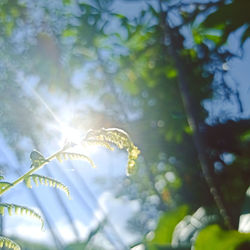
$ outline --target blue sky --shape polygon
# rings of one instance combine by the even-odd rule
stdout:
[[[215,97],[212,101],[204,102],[206,103],[205,107],[210,111],[210,118],[207,120],[212,123],[213,121],[212,117],[221,117],[223,121],[225,117],[230,117],[235,119],[240,118],[246,118],[250,116],[250,103],[249,99],[250,95],[250,80],[249,76],[250,54],[250,39],[246,40],[242,49],[241,49],[239,41],[239,37],[241,36],[242,30],[238,30],[230,36],[226,47],[232,51],[240,57],[234,58],[227,63],[226,67],[228,71],[226,75],[226,79],[230,86],[235,92],[236,88],[239,92],[239,93],[243,108],[243,113],[239,112],[239,107],[235,98],[228,101],[222,100],[221,96]]]

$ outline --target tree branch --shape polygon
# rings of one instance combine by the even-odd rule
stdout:
[[[175,62],[178,72],[178,81],[180,93],[187,116],[188,122],[193,132],[193,137],[194,143],[198,156],[203,174],[206,181],[210,189],[210,191],[227,228],[233,230],[232,221],[227,211],[222,199],[211,175],[209,170],[210,164],[209,160],[206,154],[206,150],[203,139],[200,133],[199,124],[195,105],[194,104],[190,92],[188,79],[188,75],[181,59],[178,53],[180,49],[178,45],[178,38],[170,27],[167,22],[167,12],[163,12],[161,4],[161,0],[159,0],[160,11],[162,28],[165,35],[169,37],[170,41],[169,49],[172,56]]]

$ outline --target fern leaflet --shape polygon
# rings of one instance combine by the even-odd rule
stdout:
[[[0,203],[0,214],[3,216],[5,213],[5,207],[7,210],[9,215],[11,216],[13,211],[17,216],[18,214],[23,215],[25,213],[27,215],[37,219],[41,222],[42,226],[41,225],[42,230],[44,226],[44,221],[42,217],[36,212],[32,209],[28,208],[27,207],[14,204],[4,203]]]
[[[17,250],[21,250],[20,246],[16,243],[10,239],[2,236],[0,236],[0,247],[3,248],[1,247],[6,247],[10,249]]]
[[[61,161],[69,159],[72,160],[85,160],[94,168],[96,167],[94,162],[87,156],[83,154],[67,152],[62,152],[58,154],[57,155],[56,157],[59,162],[63,162]]]
[[[0,184],[0,192],[1,194],[1,190],[5,188],[7,186],[12,185],[12,183],[8,182],[1,181]]]
[[[26,179],[25,177],[25,183],[28,188],[32,188],[31,181],[32,179],[36,186],[39,186],[39,182],[42,185],[58,188],[59,189],[66,193],[66,194],[70,199],[70,195],[68,187],[66,186],[62,183],[52,178],[36,174],[31,174],[33,175],[29,175]]]
[[[85,141],[89,142],[95,140],[93,141],[98,141],[106,143],[111,143],[115,145],[120,149],[126,149],[128,153],[128,157],[127,172],[128,175],[132,173],[134,170],[135,165],[135,161],[140,153],[140,150],[134,144],[128,134],[124,131],[120,129],[116,128],[109,128],[107,129],[103,128],[99,130],[91,130],[87,133]]]
[[[113,151],[114,149],[109,143],[105,141],[93,140],[86,140],[82,142],[83,147],[84,146],[87,145],[93,146],[91,145],[97,146],[101,146],[107,148],[109,150]]]

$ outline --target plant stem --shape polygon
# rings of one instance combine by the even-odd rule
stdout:
[[[20,183],[27,177],[43,167],[45,165],[52,160],[59,154],[65,150],[66,149],[65,147],[61,149],[47,158],[47,159],[38,166],[31,169],[23,175],[17,179],[10,185],[6,186],[5,188],[0,191],[0,195],[4,194],[6,192],[15,186]]]

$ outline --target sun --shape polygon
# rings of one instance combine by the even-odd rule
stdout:
[[[94,154],[98,151],[98,147],[96,146],[86,144],[88,143],[83,143],[84,139],[84,132],[68,126],[65,125],[60,127],[61,136],[61,140],[59,142],[59,146],[61,147],[65,146],[65,144],[70,142],[75,144],[74,148],[74,152],[79,153]]]
[[[83,138],[83,137],[82,133],[78,130],[74,128],[68,126],[63,125],[60,129],[62,136],[62,138],[59,145],[64,144],[67,142],[71,142],[78,145],[80,144]]]

